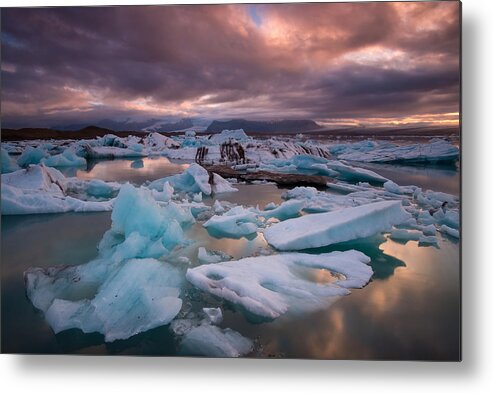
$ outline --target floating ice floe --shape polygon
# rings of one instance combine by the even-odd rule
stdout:
[[[126,339],[134,335],[168,323],[176,316],[181,308],[182,302],[179,297],[182,278],[178,271],[170,265],[153,259],[132,259],[124,262],[118,267],[107,265],[107,261],[94,261],[89,264],[74,267],[28,270],[25,274],[28,296],[36,307],[44,312],[47,321],[55,333],[76,327],[86,333],[99,332],[105,336],[105,341],[110,342],[120,339]]]
[[[82,157],[77,156],[75,152],[68,148],[63,151],[63,153],[51,156],[41,159],[41,164],[42,162],[45,166],[56,167],[79,166],[84,166],[87,164],[86,160]]]
[[[215,215],[202,225],[208,230],[211,235],[218,237],[240,238],[245,236],[256,234],[258,226],[258,220],[254,211],[245,208],[241,206],[237,206],[220,216],[219,215]]]
[[[196,287],[244,308],[250,313],[262,317],[271,319],[276,318],[290,310],[294,312],[306,312],[326,307],[335,297],[350,294],[349,288],[360,288],[367,284],[373,273],[371,267],[367,265],[370,261],[368,257],[359,251],[349,251],[315,255],[298,253],[286,253],[274,255],[245,258],[240,260],[200,266],[187,271],[186,277]],[[318,283],[309,278],[310,273],[316,274],[320,269],[344,276],[327,283]]]
[[[204,324],[199,326],[191,328],[185,335],[181,343],[180,352],[181,355],[190,356],[224,357],[231,358],[243,356],[249,353],[253,350],[253,342],[239,333],[228,328],[224,329],[212,325]]]
[[[95,159],[106,159],[125,158],[144,157],[148,155],[145,151],[137,151],[132,149],[119,147],[107,146],[90,146],[88,143],[83,146],[86,158]]]
[[[391,232],[390,237],[391,239],[403,242],[412,241],[417,241],[423,236],[421,232],[415,231],[410,231],[403,229],[393,229]]]
[[[25,272],[26,291],[29,298],[35,307],[44,312],[47,321],[55,332],[77,327],[85,332],[99,332],[105,335],[105,341],[125,339],[146,330],[169,323],[179,313],[182,302],[179,297],[184,278],[176,268],[169,264],[156,259],[171,252],[176,245],[187,242],[183,235],[182,227],[194,220],[190,213],[172,203],[160,207],[147,189],[137,189],[128,184],[123,186],[116,200],[113,212],[111,229],[105,233],[99,245],[99,254],[97,259],[82,265],[74,266],[57,266],[49,268],[31,268]]]
[[[220,251],[209,251],[203,247],[199,247],[197,259],[198,259],[199,263],[204,264],[217,263],[230,260],[231,258],[232,257]]]
[[[331,212],[308,215],[284,221],[273,225],[264,231],[264,236],[268,243],[279,250],[299,250],[319,247],[369,236],[391,229],[393,225],[397,225],[407,220],[411,217],[402,207],[401,201],[383,201],[355,207],[343,209]]]
[[[271,218],[275,218],[281,221],[291,218],[297,217],[300,215],[305,203],[303,200],[296,199],[292,199],[287,201],[276,207],[269,209],[268,210],[266,205],[266,210],[259,212],[259,215],[267,219]]]
[[[196,163],[192,163],[183,173],[156,180],[150,183],[148,187],[156,190],[161,191],[164,183],[168,182],[177,192],[197,193],[201,192],[206,195],[238,191],[236,188],[232,187],[229,182],[217,174],[213,173],[211,179],[208,171],[204,168]]]
[[[67,195],[67,179],[58,170],[40,165],[35,165],[27,168],[6,174],[2,174],[1,211],[3,215],[31,214],[50,213],[59,213],[71,211],[79,212],[100,211],[107,211],[112,209],[112,201],[86,201]]]
[[[450,226],[445,225],[441,225],[439,229],[440,229],[440,232],[444,233],[452,237],[459,239],[460,235],[459,231],[456,229],[448,227]]]
[[[385,183],[388,179],[370,170],[362,168],[357,168],[335,160],[328,160],[327,158],[301,154],[303,155],[296,155],[288,159],[280,159],[272,160],[260,165],[258,169],[269,171],[287,173],[305,173],[309,175],[317,175],[335,177],[342,180],[353,181],[370,181],[378,183]]]
[[[328,149],[340,159],[349,161],[368,162],[396,163],[441,162],[448,162],[457,160],[459,157],[459,149],[448,141],[441,139],[433,139],[430,143],[418,144],[413,144],[400,146],[386,142],[373,142],[367,141],[364,149],[360,144],[349,144],[338,146],[333,146]]]
[[[219,308],[202,308],[203,311],[206,315],[208,321],[212,324],[217,325],[221,323],[223,319],[223,315],[221,309]]]

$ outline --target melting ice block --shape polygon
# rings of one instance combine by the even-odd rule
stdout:
[[[98,258],[83,265],[43,268],[31,268],[25,272],[25,278],[27,294],[34,306],[44,312],[48,322],[55,332],[77,327],[85,332],[99,332],[105,335],[106,342],[126,338],[154,327],[166,324],[174,318],[181,308],[180,290],[184,276],[170,264],[153,259],[168,254],[177,244],[185,242],[181,226],[194,220],[191,214],[172,203],[161,207],[152,197],[150,190],[143,188],[138,189],[129,184],[123,185],[114,205],[111,229],[107,231],[100,242]]]
[[[348,288],[360,288],[367,284],[373,273],[371,267],[367,265],[370,261],[368,257],[359,251],[349,251],[315,255],[299,253],[288,253],[266,256],[245,258],[240,260],[200,266],[187,271],[186,277],[193,285],[202,290],[241,306],[254,315],[271,319],[276,318],[290,310],[300,312],[313,310],[326,307],[337,296],[349,294]],[[343,275],[345,278],[336,278],[333,282],[319,283],[309,278],[311,273],[317,274],[320,268]]]
[[[393,225],[397,225],[409,219],[411,215],[404,210],[400,201],[383,201],[355,207],[348,208],[326,213],[308,215],[284,221],[273,225],[265,230],[264,235],[268,243],[279,250],[299,250],[319,247],[369,236],[391,229]]]
[[[182,355],[216,357],[238,357],[246,355],[253,350],[253,342],[239,333],[228,328],[223,329],[210,325],[204,324],[199,326],[191,328],[185,335],[181,344],[180,352]]]
[[[211,233],[217,237],[223,237],[240,238],[244,236],[252,235],[257,232],[257,218],[255,213],[241,206],[237,206],[220,216],[216,215],[212,217],[202,225]]]
[[[97,332],[104,334],[106,342],[111,342],[118,339],[125,339],[141,332],[169,323],[179,312],[182,302],[179,297],[182,280],[178,271],[170,265],[153,259],[132,259],[126,261],[119,266],[104,260],[98,260],[84,265],[61,268],[42,269],[36,268],[28,270],[25,274],[28,296],[36,307],[45,312],[46,319],[55,333],[76,327],[86,333]]]
[[[205,195],[210,195],[213,193],[219,193],[237,191],[237,189],[233,188],[227,180],[214,173],[211,184],[209,181],[210,179],[209,173],[206,169],[196,163],[192,163],[183,173],[156,180],[150,183],[148,187],[156,190],[161,191],[164,184],[168,182],[175,190],[190,193],[198,193],[200,192]]]
[[[279,206],[269,210],[260,211],[260,215],[267,219],[272,218],[276,218],[282,221],[294,217],[298,217],[305,204],[304,200],[293,199],[287,201],[283,203]]]

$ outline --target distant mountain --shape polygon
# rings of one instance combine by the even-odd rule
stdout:
[[[65,125],[59,125],[52,127],[54,129],[70,131],[76,131],[88,126],[94,126],[119,132],[124,131],[148,131],[169,132],[178,131],[190,128],[194,126],[192,120],[188,118],[182,119],[176,122],[171,122],[167,120],[153,118],[148,120],[138,121],[128,119],[120,121],[121,120],[105,119],[97,122],[87,123],[81,123]]]
[[[316,130],[322,128],[322,127],[312,120],[291,120],[269,121],[254,121],[242,119],[235,119],[224,121],[214,120],[207,128],[206,132],[215,133],[220,132],[226,129],[243,129],[246,133],[250,132],[257,133],[295,133]]]
[[[191,119],[186,118],[174,123],[169,123],[162,121],[155,122],[151,125],[144,128],[142,130],[146,131],[169,132],[178,131],[188,129],[194,126],[194,124]]]

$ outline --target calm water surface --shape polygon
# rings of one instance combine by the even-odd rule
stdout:
[[[432,247],[418,247],[417,242],[399,243],[379,236],[306,252],[316,253],[355,248],[372,257],[371,265],[375,273],[369,285],[337,300],[325,310],[304,315],[286,315],[270,323],[253,323],[228,304],[190,287],[185,288],[184,308],[194,311],[206,306],[222,306],[224,313],[223,327],[229,327],[256,341],[256,351],[250,356],[349,359],[407,359],[458,360],[460,345],[460,308],[459,245],[457,241],[439,236],[439,249]],[[25,296],[23,274],[28,267],[86,263],[97,255],[96,245],[111,224],[110,213],[74,213],[20,216],[2,216],[1,244],[2,270],[2,351],[22,353],[89,353],[94,354],[177,355],[176,344],[166,325],[125,340],[105,344],[101,334],[86,334],[74,329],[55,335]],[[98,178],[115,181],[130,181],[137,184],[182,171],[188,163],[171,162],[163,157],[139,161],[121,160],[97,162],[87,170],[76,170],[71,174],[83,178]],[[371,168],[401,184],[414,184],[440,191],[455,193],[458,188],[458,174],[452,170],[394,166]],[[187,251],[195,266],[196,247],[204,246],[211,250],[221,250],[236,258],[259,254],[268,247],[261,234],[253,239],[215,239],[199,224],[195,224],[186,233],[197,242]],[[269,201],[279,203],[283,192],[274,185],[240,185],[239,192],[220,195],[218,199],[249,205],[259,205],[262,209]],[[313,279],[320,282],[331,280],[324,274],[315,272]],[[204,199],[205,204],[213,203],[214,199]]]

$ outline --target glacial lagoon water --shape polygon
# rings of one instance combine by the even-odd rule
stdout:
[[[285,315],[272,322],[255,323],[227,304],[189,286],[185,290],[183,312],[194,312],[205,306],[223,308],[224,318],[221,327],[229,327],[255,340],[255,351],[249,356],[270,357],[338,359],[390,359],[457,360],[460,355],[460,266],[458,241],[439,235],[438,247],[420,247],[413,241],[403,244],[381,237],[365,239],[305,252],[316,253],[354,248],[372,257],[371,265],[375,273],[370,283],[362,289],[352,291],[351,295],[338,299],[325,310],[303,315]],[[55,335],[44,321],[43,315],[32,306],[25,295],[23,273],[28,267],[86,263],[97,255],[97,243],[111,224],[110,213],[72,213],[2,217],[1,242],[2,272],[2,351],[20,353],[69,353],[173,356],[177,354],[176,341],[166,325],[124,340],[106,344],[101,334],[85,334],[75,328]],[[66,170],[65,175],[116,181],[128,181],[138,184],[183,171],[188,163],[172,162],[163,157],[154,159],[101,161],[92,163],[87,170],[75,169]],[[436,168],[413,166],[375,165],[370,168],[402,185],[411,184],[455,194],[459,193],[459,172],[454,168]],[[206,248],[225,252],[235,258],[256,255],[267,245],[261,235],[251,239],[215,239],[199,223],[188,229],[187,235]],[[258,205],[262,208],[269,202],[280,202],[283,191],[272,184],[239,184],[239,192],[220,195],[218,199],[245,205]],[[326,273],[314,270],[311,279],[318,282],[330,280]],[[215,202],[213,198],[203,199],[206,204]]]

